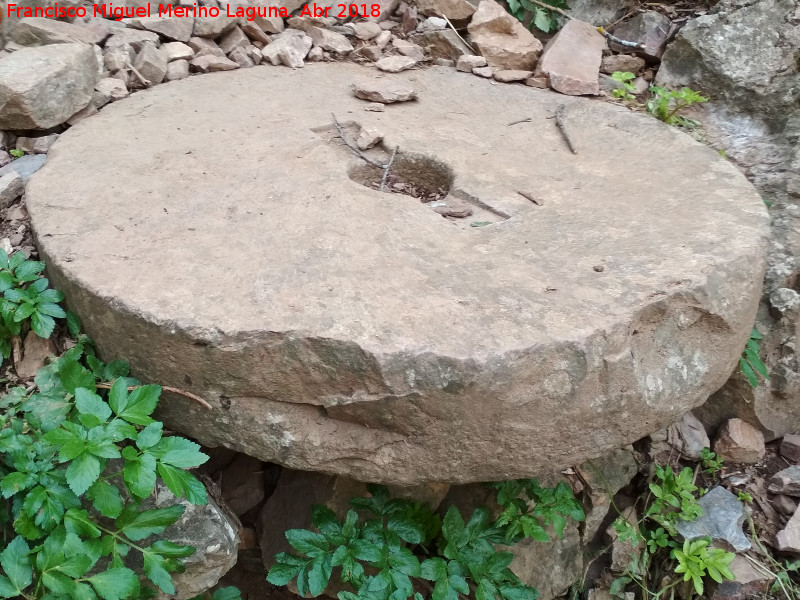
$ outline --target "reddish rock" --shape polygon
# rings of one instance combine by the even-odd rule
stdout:
[[[25,338],[23,348],[23,357],[15,366],[16,373],[22,380],[33,378],[38,370],[43,367],[48,357],[57,353],[55,346],[51,340],[41,338],[32,331],[30,331]]]
[[[537,76],[549,76],[551,88],[566,95],[599,95],[598,75],[601,63],[603,50],[607,48],[606,41],[591,24],[571,19],[547,44],[538,63],[536,71]]]
[[[729,567],[734,576],[732,581],[725,580],[719,584],[711,583],[710,590],[710,600],[745,600],[749,598],[762,597],[767,591],[775,577],[766,575],[761,570],[756,570],[744,555],[736,555]]]
[[[714,452],[726,462],[751,464],[759,461],[765,454],[764,438],[762,433],[750,424],[738,418],[733,418],[726,422],[720,429],[714,442]]]
[[[221,487],[223,499],[236,515],[240,517],[263,501],[265,496],[264,471],[261,461],[245,454],[240,454],[223,471],[221,479]]]
[[[800,462],[800,434],[786,434],[783,438],[780,445],[780,455],[791,461]]]

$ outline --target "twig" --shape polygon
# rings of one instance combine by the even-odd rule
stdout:
[[[517,193],[532,202],[538,206],[542,206],[543,205],[543,201],[526,192],[518,190],[517,189]]]
[[[151,83],[149,79],[144,78],[142,74],[129,62],[126,63],[126,68],[130,69],[136,76],[142,84],[146,87],[150,87]]]
[[[381,181],[380,189],[381,193],[384,189],[389,172],[391,166],[399,149],[399,146],[396,146],[392,154],[388,163],[383,168],[384,172]]]
[[[212,409],[212,406],[199,396],[183,390],[169,386],[161,386],[163,391],[174,393],[191,399],[197,402],[208,409]],[[112,385],[103,383],[97,383],[95,387],[102,389],[111,389]],[[131,391],[143,386],[128,386],[126,391]]]
[[[566,107],[562,104],[557,108],[555,116],[556,123],[570,150],[573,154],[577,154],[577,150],[574,145],[571,138],[568,133],[566,129],[564,120]]]
[[[557,13],[569,19],[575,19],[562,9],[537,0],[528,0],[532,3],[541,7]]]
[[[518,124],[529,122],[532,120],[529,116],[528,118],[521,119],[519,120],[513,121],[507,124],[508,127]]]
[[[457,36],[470,50],[473,54],[477,54],[476,53],[473,47],[461,36],[453,25],[447,17],[447,16],[442,13],[440,15],[447,23]]]
[[[385,169],[385,166],[367,157],[361,150],[345,137],[344,133],[340,124],[333,113],[331,113],[336,128],[339,136],[348,148],[349,148],[367,163],[372,165],[381,169]]]
[[[603,35],[607,39],[612,42],[622,46],[631,48],[640,49],[644,49],[646,44],[624,40],[613,35],[609,33],[602,27],[597,27],[597,31]]]

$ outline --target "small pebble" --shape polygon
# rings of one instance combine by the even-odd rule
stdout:
[[[604,266],[602,265],[596,265],[592,268],[597,272],[603,272],[604,270]]]

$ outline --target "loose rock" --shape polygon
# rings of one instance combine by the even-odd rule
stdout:
[[[383,30],[377,23],[371,22],[359,22],[351,24],[356,37],[361,40],[370,40],[380,35]]]
[[[23,194],[25,189],[25,183],[22,177],[17,173],[13,171],[0,176],[0,208],[6,208]]]
[[[641,71],[645,66],[645,61],[640,57],[627,54],[608,55],[602,59],[600,70],[601,73],[612,74],[617,71],[622,72],[630,72],[635,74]]]
[[[165,80],[170,81],[180,80],[189,76],[189,62],[186,60],[176,60],[168,64]]]
[[[393,38],[392,44],[401,54],[410,58],[416,61],[420,61],[424,60],[425,56],[423,49],[416,44],[399,38]]]
[[[366,150],[371,148],[378,144],[383,139],[383,135],[375,129],[369,128],[362,128],[356,141],[357,146],[362,150]]]
[[[85,44],[56,44],[47,46],[20,49],[0,61],[0,129],[17,130],[50,128],[62,123],[89,103],[99,74],[93,47]],[[54,81],[59,84],[54,88]]]
[[[530,71],[510,70],[494,70],[493,76],[495,80],[506,83],[513,82],[523,81],[529,78],[534,74]]]
[[[115,101],[127,97],[130,93],[123,82],[115,78],[103,78],[95,85],[95,90],[101,94],[110,101]]]
[[[32,379],[36,374],[40,368],[42,368],[49,357],[57,354],[57,350],[51,339],[47,339],[41,338],[32,331],[29,331],[25,338],[23,346],[23,358],[19,362],[15,364],[15,370],[18,376],[23,380]],[[2,186],[2,178],[0,178],[0,186]],[[2,204],[2,200],[0,200],[0,205]]]
[[[537,76],[548,76],[551,88],[566,95],[599,95],[598,76],[603,50],[607,48],[606,41],[591,24],[571,19],[548,43],[543,52],[536,69]]]
[[[716,454],[727,462],[750,464],[758,462],[765,454],[764,436],[761,432],[748,423],[735,417],[726,422],[720,429],[715,439],[713,449]]]
[[[239,26],[235,25],[223,36],[218,43],[221,50],[227,55],[237,48],[245,48],[250,45],[250,41]]]
[[[151,31],[173,41],[186,42],[193,35],[194,21],[193,17],[180,17],[153,16],[147,17],[123,19],[133,28]]]
[[[190,67],[194,70],[202,73],[224,71],[233,70],[239,68],[239,65],[226,57],[220,57],[213,55],[206,55],[196,57],[189,62]]]
[[[404,56],[390,56],[382,58],[376,62],[376,65],[379,70],[391,73],[397,73],[411,68],[417,64],[417,61],[412,58]]]
[[[745,518],[745,506],[732,493],[719,485],[697,500],[703,510],[702,515],[695,520],[690,522],[680,520],[676,522],[676,528],[683,537],[689,540],[704,537],[710,537],[714,540],[724,540],[737,552],[749,549],[751,545],[749,540],[742,529]]]
[[[473,55],[474,51],[468,47],[454,31],[449,29],[443,30],[430,31],[412,36],[413,41],[424,48],[427,54],[432,58],[442,58],[456,61],[461,55]]]
[[[422,14],[428,16],[439,17],[443,15],[452,21],[464,21],[470,18],[475,13],[476,9],[475,5],[466,0],[417,0],[417,7]]]
[[[653,11],[646,11],[641,13],[614,29],[614,35],[621,39],[632,42],[642,44],[644,47],[635,51],[649,60],[660,59],[663,53],[668,35],[670,31],[671,23],[669,19],[660,13]],[[631,49],[612,43],[613,49],[617,51],[629,51]]]
[[[353,46],[344,35],[331,31],[317,27],[309,27],[308,32],[314,44],[324,50],[340,54],[346,54],[353,51]]]
[[[477,67],[483,67],[487,65],[486,59],[484,57],[475,55],[463,55],[458,57],[456,64],[456,69],[461,72],[472,72],[473,69]]]
[[[798,508],[786,525],[784,529],[779,532],[776,537],[776,541],[777,549],[781,552],[786,552],[796,554],[800,554],[800,506]]]
[[[792,433],[784,435],[780,445],[780,455],[792,461],[800,462],[800,435]]]
[[[494,70],[491,66],[485,66],[483,67],[476,67],[472,69],[472,73],[481,77],[488,78],[492,78]]]
[[[773,493],[779,494],[783,494],[791,496],[800,497],[800,466],[793,465],[776,473],[769,481],[768,490]]]
[[[701,422],[690,412],[685,415],[680,421],[673,426],[677,440],[680,445],[678,448],[684,457],[691,460],[700,460],[702,449],[711,447],[710,440]]]
[[[296,30],[288,29],[276,36],[269,45],[265,46],[261,51],[263,58],[274,65],[285,64],[288,62],[287,66],[293,67],[302,66],[302,62],[308,54],[313,44],[312,39],[303,33]],[[280,55],[283,51],[283,57]]]
[[[15,42],[23,46],[41,46],[50,44],[73,43],[98,44],[101,40],[101,36],[86,28],[81,26],[49,18],[39,17],[28,17],[20,19],[13,31],[12,38]]]
[[[353,90],[356,97],[374,102],[379,102],[385,104],[413,100],[418,98],[418,94],[414,89],[404,82],[393,79],[376,78],[372,79],[360,80],[353,85]]]
[[[166,74],[168,62],[166,57],[153,43],[145,43],[137,55],[133,66],[143,77],[149,81],[149,85],[156,85],[163,81]],[[136,80],[138,83],[137,87],[141,87],[145,85],[140,81]]]
[[[472,45],[486,58],[488,65],[500,69],[523,70],[533,70],[542,51],[542,44],[516,19],[494,0],[482,0],[468,27]]]
[[[181,42],[169,42],[161,46],[161,50],[167,58],[168,62],[171,62],[177,60],[189,60],[194,57],[194,52],[190,46]]]

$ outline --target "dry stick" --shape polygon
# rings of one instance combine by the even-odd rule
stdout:
[[[174,393],[191,399],[197,402],[208,409],[212,409],[213,407],[203,399],[196,395],[174,387],[166,386],[161,386],[163,391]],[[97,383],[95,387],[102,389],[111,389],[112,385],[103,383]],[[131,391],[143,386],[128,386],[126,391]]]
[[[145,87],[150,87],[151,83],[148,79],[144,78],[138,70],[129,62],[126,63],[126,68],[130,69],[136,76]]]
[[[602,34],[605,38],[614,43],[630,48],[641,49],[645,48],[645,44],[624,40],[613,35],[609,33],[602,27],[597,27],[598,32]]]
[[[441,15],[460,40],[468,47],[473,54],[475,54],[475,49],[461,36],[453,25],[447,17],[442,13]]]
[[[574,145],[566,129],[564,120],[566,107],[562,104],[557,108],[555,116],[556,123],[570,150],[573,154],[577,154],[577,150]]]
[[[392,164],[399,149],[399,146],[396,146],[391,156],[389,161],[383,169],[384,171],[381,181],[380,189],[381,193],[384,190],[389,171]]]
[[[333,120],[339,136],[348,148],[355,152],[362,159],[369,164],[381,169],[385,169],[385,166],[369,158],[356,146],[346,138],[340,124],[333,113],[331,113]]]
[[[531,3],[560,14],[569,19],[575,19],[562,9],[545,3],[537,0],[529,0]]]
[[[507,124],[507,126],[511,126],[522,123],[529,122],[532,120],[529,116],[528,118],[521,119],[519,120],[513,121]]]
[[[538,206],[544,205],[543,204],[542,200],[536,198],[532,195],[528,193],[523,191],[517,190],[517,193],[532,202]]]

